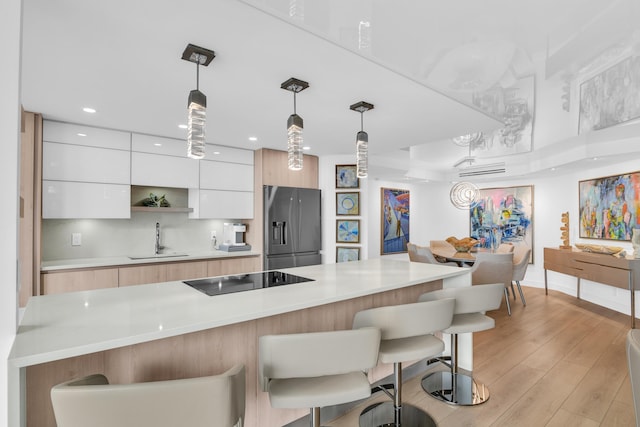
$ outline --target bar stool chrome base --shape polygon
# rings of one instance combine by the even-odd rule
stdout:
[[[463,374],[446,371],[432,373],[424,377],[421,382],[422,388],[431,396],[442,401],[453,405],[470,406],[481,404],[487,401],[490,396],[489,389],[483,384],[476,381],[473,377]]]
[[[364,427],[436,427],[436,423],[427,413],[416,407],[408,404],[403,404],[399,411],[401,415],[395,415],[395,407],[393,402],[385,401],[371,405],[362,411],[359,418],[359,426]],[[396,418],[400,418],[398,421]]]

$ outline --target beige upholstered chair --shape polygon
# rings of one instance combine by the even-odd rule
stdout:
[[[511,309],[509,299],[509,290],[513,274],[513,253],[498,253],[480,252],[476,254],[476,259],[474,264],[471,268],[472,280],[473,285],[496,283],[503,283],[506,302],[509,315],[511,315]]]
[[[109,384],[105,376],[98,374],[67,382],[54,386],[51,391],[51,396],[57,427],[172,427],[179,426],[202,427],[227,427],[243,425],[245,406],[245,370],[243,365],[237,365],[220,375],[197,378],[115,385]]]
[[[504,287],[504,283],[496,283],[466,287],[448,288],[423,294],[419,297],[419,301],[436,301],[451,298],[455,299],[454,317],[450,326],[441,331],[451,335],[451,358],[450,371],[435,372],[427,375],[422,380],[422,388],[433,397],[451,404],[462,405],[475,405],[485,402],[490,397],[488,388],[471,377],[458,372],[458,334],[477,332],[495,327],[495,320],[485,315],[484,312],[500,308]]]
[[[520,281],[523,280],[528,266],[532,250],[525,245],[516,245],[514,250],[513,269],[513,275],[511,284],[511,288],[514,300],[515,300],[515,293],[513,287],[513,282],[515,282],[519,292],[523,305],[526,306],[526,301],[521,286]]]
[[[629,372],[632,390],[635,414],[636,426],[640,427],[640,330],[636,329],[632,329],[627,333],[626,347]]]
[[[310,423],[312,427],[320,427],[320,407],[351,402],[369,397],[371,393],[370,385],[365,371],[375,366],[377,362],[380,339],[380,331],[375,328],[364,328],[357,330],[342,330],[338,331],[260,336],[259,341],[259,381],[262,390],[269,393],[271,406],[275,408],[310,408]]]
[[[437,301],[379,307],[360,311],[354,317],[353,328],[372,327],[381,329],[381,340],[378,362],[383,363],[394,363],[394,386],[386,385],[378,387],[394,400],[374,404],[366,408],[360,415],[360,425],[375,426],[386,425],[401,426],[435,426],[433,419],[424,411],[416,407],[402,403],[402,363],[427,358],[431,358],[441,354],[445,348],[442,340],[432,334],[448,327],[451,323],[454,307],[454,299],[445,299]],[[387,390],[393,389],[393,395]]]
[[[496,248],[496,253],[507,253],[514,252],[514,245],[513,245],[509,243],[502,243],[500,244],[499,244],[497,250]]]
[[[435,264],[440,265],[458,266],[458,264],[454,262],[442,262],[438,261],[431,251],[430,247],[419,246],[412,243],[408,243],[407,245],[409,260],[413,262],[418,262]]]

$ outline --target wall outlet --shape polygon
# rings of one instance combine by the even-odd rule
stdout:
[[[211,230],[210,233],[210,240],[215,240],[216,238],[216,232],[215,230]]]
[[[72,233],[71,245],[74,246],[81,246],[82,242],[82,237],[81,233]]]

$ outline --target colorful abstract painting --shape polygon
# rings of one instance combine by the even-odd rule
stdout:
[[[360,247],[336,247],[336,262],[343,262],[356,261],[360,259]]]
[[[341,243],[359,243],[359,220],[336,220],[336,227],[337,231],[336,236],[336,242]]]
[[[517,187],[479,189],[478,201],[470,206],[470,236],[480,241],[479,247],[495,249],[501,243],[511,243],[515,244],[524,243],[533,250],[533,230],[532,226],[533,214],[533,186],[519,186]]]
[[[640,117],[640,56],[631,56],[581,84],[580,89],[579,133],[601,129]]]
[[[634,172],[625,174],[592,179],[579,182],[579,237],[609,240],[631,240],[632,228],[640,228],[640,172]]]
[[[407,252],[407,244],[409,240],[410,198],[409,190],[381,188],[381,255]]]
[[[359,215],[359,192],[354,192],[352,193],[336,193],[336,215]]]

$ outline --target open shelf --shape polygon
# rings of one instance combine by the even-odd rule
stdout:
[[[183,208],[177,207],[159,207],[137,206],[131,206],[131,212],[154,212],[177,213],[188,213],[193,212],[193,208],[189,208],[187,207]]]

